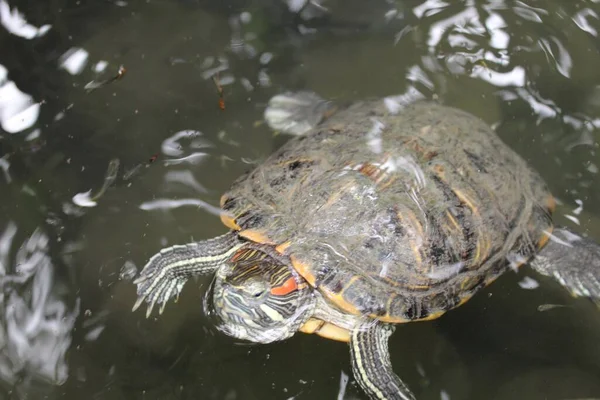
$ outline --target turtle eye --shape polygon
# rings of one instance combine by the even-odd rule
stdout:
[[[257,279],[250,279],[243,285],[242,289],[247,297],[254,299],[259,299],[264,296],[268,289],[265,282],[261,280]]]

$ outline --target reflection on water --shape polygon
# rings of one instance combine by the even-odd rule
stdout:
[[[60,0],[49,2],[0,0],[0,274],[3,291],[0,297],[0,397],[27,398],[265,399],[364,398],[349,373],[347,347],[305,334],[271,346],[243,346],[219,335],[200,305],[208,281],[187,285],[177,306],[169,307],[161,318],[147,321],[130,311],[136,295],[130,279],[147,258],[163,246],[216,236],[225,231],[217,217],[219,196],[236,177],[288,139],[270,131],[261,119],[269,97],[287,90],[307,89],[341,102],[367,97],[385,97],[387,106],[399,109],[412,98],[434,98],[482,117],[512,147],[541,172],[560,202],[556,220],[600,241],[600,193],[598,147],[600,116],[599,2],[591,0],[397,1],[376,0],[270,1],[257,0],[217,2],[178,0],[157,2]],[[399,327],[391,343],[394,367],[422,399],[558,399],[600,397],[600,315],[591,304],[569,298],[556,285],[526,269],[505,276],[466,305],[437,321]],[[373,125],[369,145],[377,150],[377,127]],[[113,172],[107,173],[111,160],[120,160]],[[122,65],[128,72],[115,80]],[[73,199],[89,191],[89,199]]]
[[[70,374],[65,354],[71,345],[73,328],[79,312],[78,301],[75,306],[68,305],[64,298],[66,288],[54,280],[54,271],[52,262],[48,252],[48,236],[38,229],[17,248],[13,242],[18,230],[16,224],[10,221],[0,236],[0,277],[3,290],[0,296],[0,307],[2,311],[2,327],[0,331],[0,374],[4,382],[15,390],[19,397],[24,395],[30,390],[28,386],[31,380],[41,380],[56,385],[63,385]],[[16,254],[11,258],[11,249],[16,249]]]

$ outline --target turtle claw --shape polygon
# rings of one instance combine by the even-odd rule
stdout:
[[[140,285],[139,284],[144,282],[147,278],[148,277],[143,276],[139,276],[139,277],[133,280],[132,283],[136,285]]]
[[[146,316],[148,319],[153,310],[155,305],[160,305],[159,312],[162,314],[166,304],[173,296],[181,291],[187,279],[184,276],[178,275],[173,271],[169,269],[161,268],[159,257],[153,257],[140,273],[140,275],[132,282],[137,285],[137,292],[138,298],[131,311],[136,311],[145,301],[148,305],[146,312]]]
[[[149,305],[146,311],[146,318],[149,318],[155,305],[156,301],[156,299],[153,299],[149,304]]]
[[[141,305],[144,301],[145,296],[139,296],[134,305],[132,308],[132,312],[135,312]]]

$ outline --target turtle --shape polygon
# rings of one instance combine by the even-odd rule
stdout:
[[[216,328],[230,337],[261,344],[288,339],[297,332],[312,333],[349,344],[352,375],[369,398],[380,400],[416,399],[410,388],[392,369],[387,340],[400,323],[432,320],[459,306],[505,272],[526,265],[543,275],[553,277],[573,295],[600,302],[600,245],[566,227],[554,226],[552,217],[556,202],[543,179],[480,118],[435,100],[422,99],[401,105],[387,99],[369,99],[339,106],[310,92],[289,92],[272,97],[264,113],[270,127],[294,135],[262,163],[239,177],[221,198],[221,220],[229,230],[218,237],[165,248],[150,258],[134,281],[138,296],[133,311],[146,301],[148,317],[157,304],[161,315],[167,302],[180,293],[186,281],[194,275],[212,275],[212,308],[218,320]]]

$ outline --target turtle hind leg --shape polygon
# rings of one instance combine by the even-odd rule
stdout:
[[[211,239],[182,245],[177,245],[163,249],[149,260],[133,283],[137,285],[137,292],[138,298],[133,308],[133,312],[145,301],[148,305],[146,317],[150,316],[153,308],[156,304],[160,305],[160,314],[164,309],[167,301],[180,293],[186,281],[192,276],[212,273],[235,253],[243,244],[238,238],[236,232],[230,232],[224,235]]]
[[[532,268],[543,275],[553,277],[573,295],[577,297],[588,297],[600,306],[600,245],[571,231],[567,228],[557,228],[553,231],[548,243],[530,263]]]
[[[318,125],[322,120],[330,115],[335,111],[335,107],[332,102],[324,100],[313,92],[305,91],[299,92],[288,92],[274,96],[269,101],[264,113],[264,119],[271,129],[287,134],[294,135],[302,135]]]
[[[350,347],[353,375],[363,389],[372,400],[415,400],[413,393],[392,370],[388,346],[388,340],[394,329],[392,325],[384,324],[374,321],[369,321],[354,329],[351,336]]]

